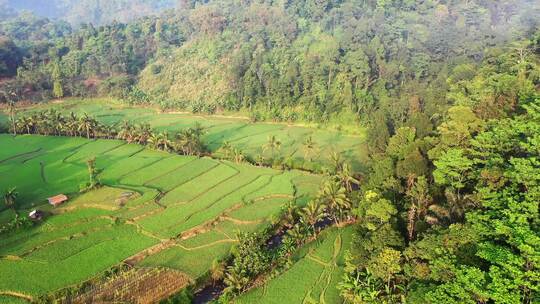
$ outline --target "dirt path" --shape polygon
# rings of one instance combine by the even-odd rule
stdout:
[[[137,264],[147,257],[153,255],[154,255],[162,251],[172,247],[176,245],[176,241],[174,239],[170,239],[170,240],[165,241],[150,247],[124,260],[124,263],[133,266]]]
[[[185,250],[190,251],[202,249],[207,248],[213,246],[217,244],[226,243],[234,243],[238,242],[238,240],[230,239],[226,239],[222,240],[216,241],[203,245],[194,247],[187,247],[180,244],[176,244],[175,246],[179,247]]]
[[[0,291],[0,295],[2,295],[14,297],[18,298],[31,302],[33,301],[33,297],[32,296],[17,292],[9,291]]]

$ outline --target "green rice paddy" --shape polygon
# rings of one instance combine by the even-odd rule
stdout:
[[[291,201],[304,206],[318,190],[322,177],[298,171],[281,171],[213,159],[182,156],[157,151],[115,140],[89,140],[78,138],[0,135],[0,191],[16,185],[18,194],[17,209],[24,216],[34,209],[44,210],[48,214],[44,221],[27,230],[3,234],[0,238],[0,303],[16,303],[26,301],[12,294],[33,298],[83,282],[124,261],[132,262],[141,267],[167,267],[181,271],[194,280],[206,275],[214,259],[224,259],[237,241],[237,232],[252,232],[262,229],[278,216],[282,206]],[[204,127],[203,140],[215,156],[220,157],[219,149],[226,141],[252,159],[260,155],[271,157],[271,152],[262,149],[269,136],[275,136],[282,144],[274,154],[305,169],[320,169],[329,165],[331,152],[336,151],[357,170],[362,170],[366,155],[363,136],[342,134],[336,131],[287,124],[253,123],[242,117],[202,116],[185,113],[165,113],[152,109],[127,106],[112,100],[94,100],[69,100],[55,104],[45,104],[19,111],[18,115],[53,108],[65,113],[87,113],[106,124],[118,124],[125,120],[134,123],[148,123],[155,129],[171,134],[199,123]],[[349,244],[352,232],[349,228],[329,230],[295,256],[295,264],[281,275],[234,300],[238,303],[342,303],[335,286],[342,274],[344,244]],[[87,181],[86,160],[94,156],[103,187],[84,194],[79,193],[80,185]],[[61,193],[67,194],[71,200],[55,209],[46,203],[46,198]],[[13,220],[14,212],[1,206],[0,211],[0,227]],[[310,135],[315,143],[315,149],[309,156],[303,143]],[[0,123],[8,123],[7,117],[0,112]]]
[[[0,189],[18,187],[17,210],[24,217],[33,209],[44,210],[48,216],[31,228],[2,234],[0,240],[0,303],[21,300],[8,295],[14,293],[34,298],[65,287],[75,285],[96,276],[118,263],[139,256],[135,264],[146,267],[163,266],[177,269],[196,279],[207,272],[213,260],[225,257],[236,242],[237,231],[255,231],[269,225],[271,219],[279,213],[281,206],[290,201],[304,203],[307,196],[313,195],[314,185],[320,184],[321,177],[298,171],[282,171],[239,164],[207,158],[187,157],[149,150],[137,145],[114,140],[88,140],[79,138],[0,135]],[[96,156],[96,166],[100,171],[99,177],[104,186],[83,194],[79,194],[79,188],[88,178],[86,160]],[[68,202],[55,208],[47,204],[46,198],[61,193],[67,194],[70,198]],[[14,212],[2,206],[0,210],[0,227],[13,219]],[[161,249],[149,254],[144,250],[154,246]]]
[[[125,120],[135,123],[148,123],[156,130],[167,131],[171,134],[199,123],[206,129],[203,139],[213,153],[219,153],[219,149],[224,142],[228,142],[247,156],[255,160],[259,154],[267,158],[272,157],[272,152],[268,150],[264,151],[262,147],[267,141],[269,136],[274,136],[282,143],[279,150],[274,151],[276,157],[282,157],[285,161],[294,163],[296,168],[319,169],[329,165],[331,152],[335,151],[340,153],[351,165],[356,170],[363,171],[367,156],[364,135],[351,135],[333,130],[280,123],[250,123],[247,118],[237,117],[196,115],[188,113],[162,112],[152,108],[145,108],[128,106],[117,101],[108,99],[93,99],[81,101],[73,99],[54,104],[45,104],[20,111],[19,115],[28,112],[44,110],[50,108],[54,108],[63,113],[73,112],[77,114],[87,113],[103,123],[112,125],[120,123]],[[307,151],[303,144],[310,135],[316,146],[312,151]],[[5,115],[0,121],[6,121]]]

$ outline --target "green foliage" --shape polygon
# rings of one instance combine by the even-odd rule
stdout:
[[[18,66],[22,63],[22,56],[21,52],[10,38],[4,36],[0,36],[0,76],[4,77],[13,76],[16,74],[16,70]]]
[[[467,181],[470,176],[473,165],[473,161],[466,157],[462,149],[449,149],[434,162],[436,169],[432,172],[436,183],[445,186],[449,186],[459,191],[461,189],[465,187]]]
[[[415,129],[399,127],[389,139],[384,151],[374,151],[374,161],[364,197],[358,209],[359,219],[356,244],[340,291],[347,301],[361,303],[406,301],[410,303],[533,303],[540,300],[538,277],[538,252],[540,236],[538,228],[539,157],[538,142],[539,121],[538,93],[531,89],[532,82],[538,84],[538,55],[525,55],[524,50],[531,47],[530,41],[516,44],[488,60],[477,70],[469,64],[458,65],[448,80],[450,86],[447,97],[457,104],[448,109],[438,123],[436,134],[429,130],[429,125],[422,133],[430,137],[415,138]],[[391,233],[406,232],[401,223],[405,223],[409,241],[405,246],[389,242]],[[399,220],[392,225],[388,225],[393,217]],[[417,163],[408,157],[416,154]],[[377,189],[382,195],[376,195],[373,189]],[[383,197],[394,198],[392,202]],[[412,165],[403,165],[406,160]]]
[[[74,30],[63,22],[53,22],[25,15],[9,19],[0,28],[25,53],[27,61],[15,63],[19,70],[18,81],[13,82],[23,94],[36,99],[54,96],[86,96],[98,93],[118,96],[118,90],[105,89],[111,85],[106,83],[96,92],[101,81],[120,76],[137,80],[135,94],[140,97],[138,90],[144,91],[145,101],[167,108],[179,108],[199,113],[248,110],[254,119],[288,121],[343,122],[343,117],[350,117],[350,123],[375,125],[370,134],[371,147],[381,152],[394,129],[405,124],[409,115],[417,114],[408,124],[416,127],[421,138],[431,129],[423,114],[430,118],[444,108],[446,100],[442,97],[449,86],[453,94],[448,98],[458,104],[478,107],[497,106],[504,112],[512,111],[518,97],[517,88],[530,99],[535,85],[523,77],[532,70],[530,62],[515,56],[508,58],[513,70],[504,74],[487,71],[485,76],[471,75],[480,58],[490,55],[486,50],[493,46],[503,46],[510,34],[519,33],[520,38],[535,27],[530,18],[517,18],[534,12],[536,4],[520,1],[507,11],[505,6],[482,2],[471,4],[457,2],[437,5],[403,3],[394,1],[377,2],[329,1],[314,4],[301,0],[290,1],[284,4],[250,1],[243,3],[193,1],[179,5],[180,9],[162,14],[158,17],[145,17],[123,24],[111,20],[127,21],[129,16],[150,15],[172,5],[172,1],[154,1],[140,0],[129,4],[125,1],[81,2],[57,0],[50,5],[61,7],[57,13],[74,24],[86,23]],[[29,43],[34,30],[56,43],[40,48]],[[63,74],[61,80],[56,80],[45,72],[58,63]],[[466,94],[478,88],[486,88],[482,93]],[[29,23],[32,30],[18,30]],[[26,87],[32,87],[34,95],[22,89]],[[524,50],[524,45],[515,45],[516,50]],[[128,94],[123,97],[132,102],[133,97]],[[64,94],[60,94],[59,86],[64,86]],[[95,28],[91,25],[109,24]]]

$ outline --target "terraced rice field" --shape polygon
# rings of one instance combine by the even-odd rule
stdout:
[[[295,262],[292,267],[277,277],[267,282],[263,286],[255,288],[242,295],[233,301],[236,304],[249,304],[253,303],[264,304],[299,303],[343,303],[336,286],[343,275],[344,255],[352,241],[353,227],[333,228],[321,234],[318,240],[302,249],[294,258]]]
[[[163,113],[153,109],[133,107],[111,100],[98,100],[94,99],[85,101],[77,100],[69,100],[56,104],[46,104],[26,110],[33,111],[55,108],[62,112],[67,113],[72,111],[79,114],[86,113],[95,117],[103,123],[110,124],[118,124],[125,120],[135,123],[148,123],[156,130],[166,130],[172,133],[193,126],[199,122],[205,129],[204,141],[212,152],[216,152],[226,141],[246,155],[254,159],[261,154],[268,158],[272,156],[271,151],[263,151],[262,147],[267,141],[269,136],[275,136],[282,143],[281,148],[273,153],[289,162],[293,162],[295,166],[307,169],[319,169],[329,164],[331,152],[337,151],[352,165],[353,169],[360,171],[364,169],[367,155],[364,143],[364,136],[356,135],[348,135],[337,131],[277,123],[250,123],[248,118],[215,116],[203,116],[186,113]],[[315,143],[315,151],[307,152],[303,144],[310,135]]]
[[[273,217],[277,216],[282,206],[289,201],[305,204],[309,196],[313,195],[322,178],[299,171],[279,171],[206,158],[186,157],[145,149],[140,146],[113,140],[93,140],[60,137],[0,135],[0,190],[16,186],[19,193],[17,208],[22,216],[36,208],[47,212],[46,219],[30,229],[4,234],[0,238],[0,303],[21,300],[8,294],[15,294],[32,298],[88,280],[122,261],[143,268],[167,267],[185,275],[185,284],[192,282],[207,272],[213,260],[227,255],[236,238],[236,231],[254,231],[268,225]],[[103,187],[84,194],[79,194],[79,186],[87,180],[86,159],[96,156],[96,164]],[[56,208],[46,205],[46,198],[63,192],[70,197],[70,201]],[[14,212],[5,208],[0,210],[0,226],[12,220]]]

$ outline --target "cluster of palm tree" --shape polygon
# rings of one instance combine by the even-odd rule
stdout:
[[[274,159],[275,159],[275,152],[280,150],[281,148],[282,143],[281,142],[279,139],[277,139],[275,135],[272,135],[268,137],[267,144],[266,142],[263,146],[262,144],[262,151],[263,153],[270,149],[271,153],[271,158]]]
[[[244,154],[239,148],[232,146],[230,142],[226,141],[225,141],[219,149],[218,151],[222,154],[223,158],[229,160],[233,161],[236,163],[241,163],[248,160]]]
[[[30,115],[21,117],[16,120],[12,132],[20,134],[35,134],[61,136],[74,136],[90,138],[120,139],[132,143],[137,143],[143,145],[147,145],[154,149],[178,153],[186,155],[201,155],[206,152],[206,148],[202,140],[202,135],[204,135],[204,129],[200,124],[196,124],[194,127],[183,130],[170,137],[167,131],[161,132],[155,132],[148,123],[134,124],[124,120],[120,125],[112,126],[106,125],[101,123],[96,119],[85,113],[79,116],[72,112],[66,116],[51,108],[50,110],[34,113]]]
[[[17,191],[16,187],[12,187],[7,189],[3,195],[5,206],[10,209],[15,213],[14,219],[5,225],[0,227],[0,234],[3,233],[26,226],[31,225],[31,222],[25,217],[20,217],[16,207],[16,201],[19,194]]]
[[[76,136],[89,138],[113,138],[115,133],[112,127],[101,124],[94,118],[85,113],[79,116],[72,112],[66,117],[54,109],[45,111],[37,112],[27,116],[23,116],[16,119],[12,131],[19,134],[37,134],[59,136]]]
[[[303,207],[299,207],[291,203],[284,208],[281,220],[281,225],[287,229],[287,235],[296,247],[311,237],[316,236],[321,229],[333,222],[337,225],[354,219],[352,212],[355,199],[350,184],[357,184],[358,180],[345,172],[334,176],[324,182],[316,197]]]

